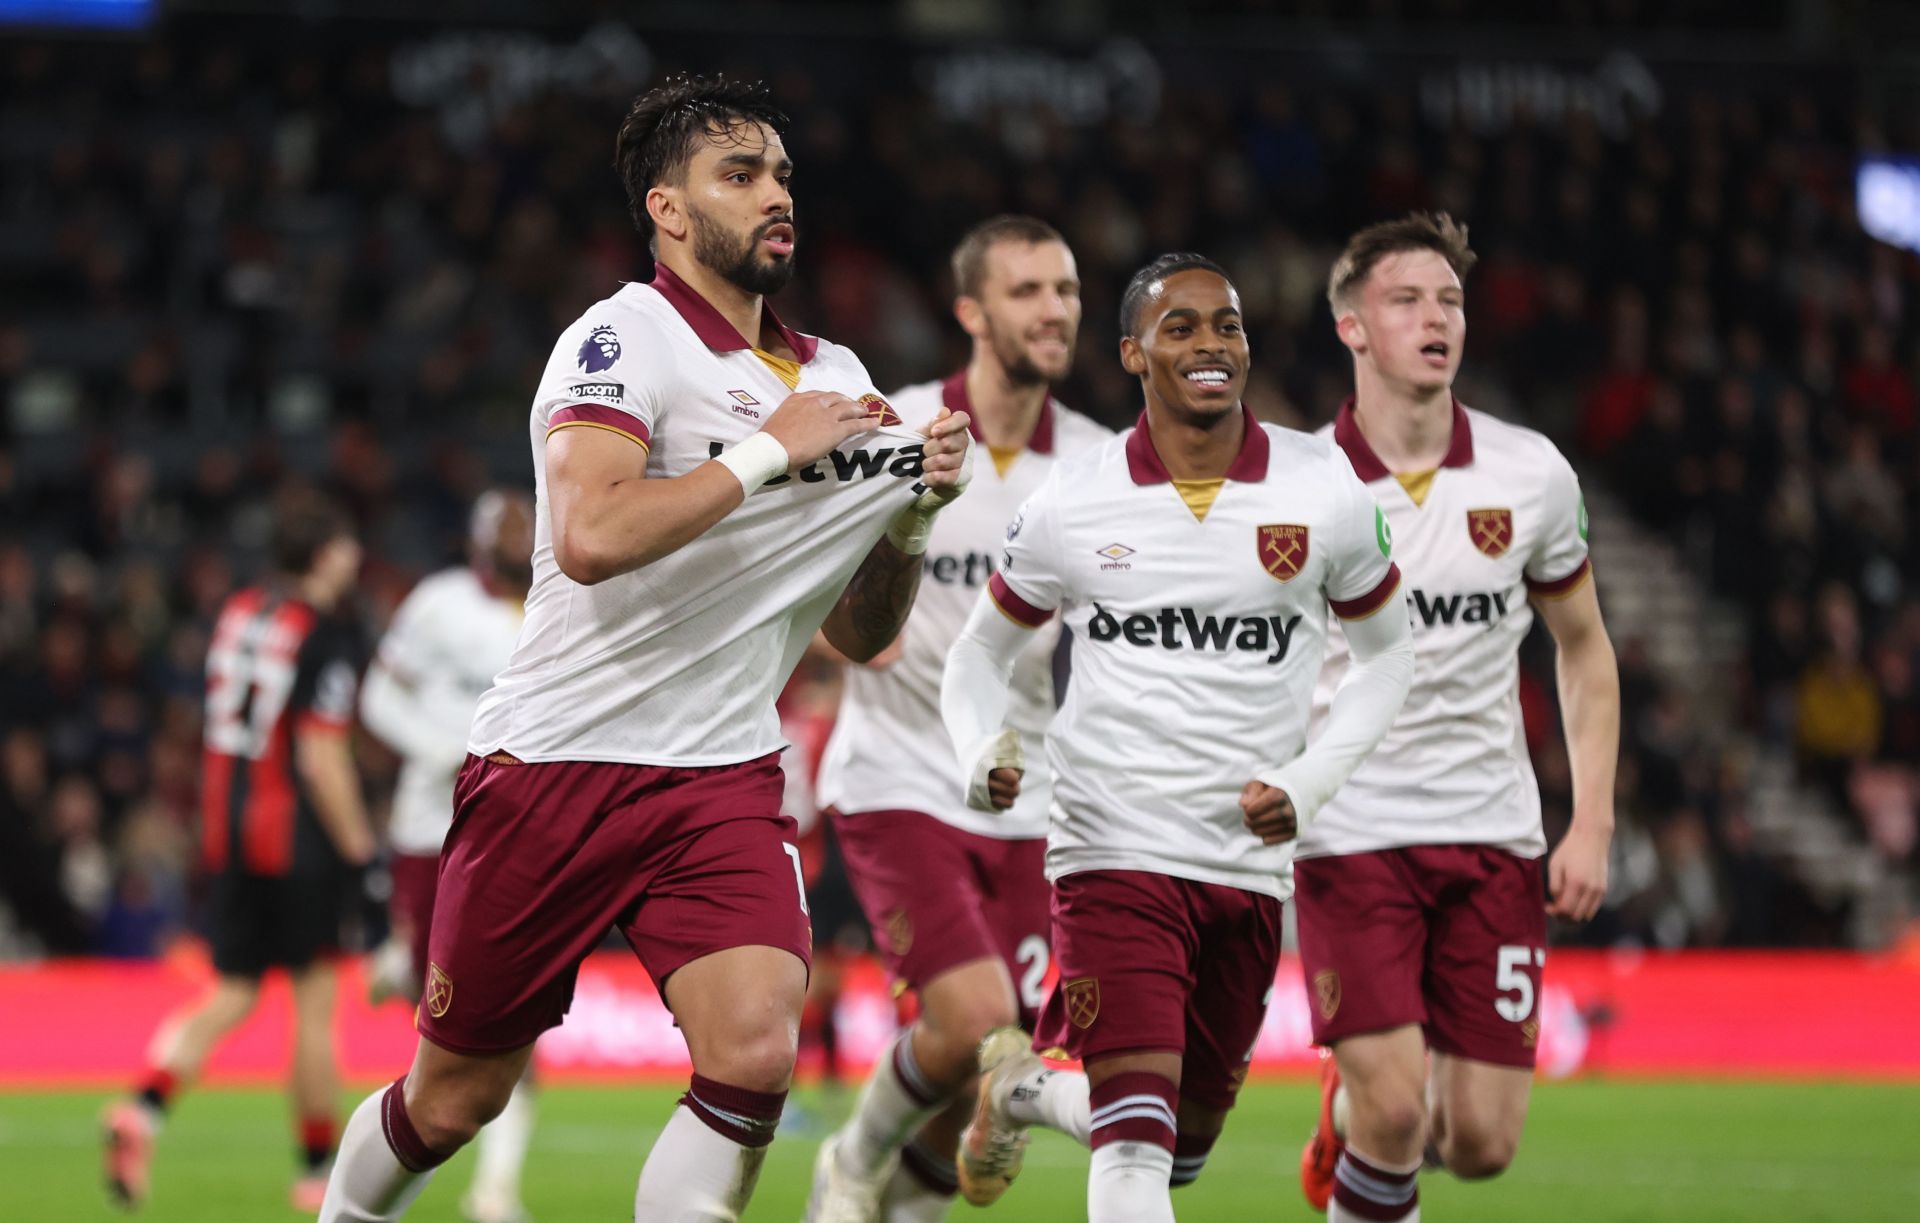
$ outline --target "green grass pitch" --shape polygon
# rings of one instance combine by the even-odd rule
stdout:
[[[1516,1168],[1497,1181],[1469,1186],[1432,1173],[1422,1181],[1423,1214],[1428,1220],[1555,1221],[1913,1221],[1920,1215],[1920,1086],[1585,1081],[1541,1085]],[[296,1220],[284,1199],[292,1168],[285,1105],[274,1092],[219,1090],[185,1096],[160,1141],[153,1200],[139,1217],[156,1223]],[[629,1219],[633,1178],[676,1093],[660,1088],[564,1088],[545,1092],[525,1194],[538,1223]],[[0,1219],[12,1223],[62,1223],[119,1218],[99,1192],[96,1121],[102,1094],[38,1092],[0,1095]],[[1294,1165],[1316,1103],[1311,1084],[1290,1082],[1250,1086],[1199,1184],[1174,1195],[1182,1220],[1313,1219],[1298,1193]],[[957,1205],[950,1218],[1058,1223],[1084,1218],[1085,1153],[1050,1133],[1037,1138],[1022,1179],[989,1213]],[[796,1092],[797,1125],[772,1148],[748,1221],[798,1220],[817,1139],[851,1104],[851,1093]],[[444,1169],[408,1219],[420,1223],[455,1223],[471,1160],[465,1154]]]

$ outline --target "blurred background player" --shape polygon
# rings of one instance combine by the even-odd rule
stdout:
[[[931,521],[966,483],[966,418],[946,413],[911,429],[884,400],[852,352],[787,328],[763,300],[791,279],[797,236],[782,116],[757,84],[676,76],[637,99],[619,128],[614,155],[636,225],[653,246],[655,273],[594,305],[562,333],[534,396],[529,423],[538,519],[526,622],[509,664],[477,706],[438,879],[415,1060],[408,1075],[362,1102],[347,1125],[321,1214],[326,1221],[398,1219],[440,1165],[503,1109],[540,1036],[567,1013],[579,963],[617,926],[650,974],[688,1043],[692,1081],[640,1171],[635,1218],[734,1220],[749,1201],[791,1081],[811,944],[792,821],[783,816],[777,695],[817,629],[848,657],[867,660],[894,640],[914,598]]]
[[[363,648],[358,630],[342,612],[359,570],[362,549],[339,509],[314,493],[285,493],[276,505],[271,531],[272,577],[232,595],[220,609],[206,663],[206,725],[202,770],[202,867],[212,875],[210,928],[216,984],[207,996],[161,1023],[148,1050],[148,1070],[131,1097],[108,1107],[104,1172],[115,1201],[136,1208],[147,1196],[153,1138],[178,1092],[194,1079],[216,1048],[252,1011],[268,968],[290,969],[295,1025],[290,1093],[299,1133],[301,1170],[290,1195],[296,1208],[318,1210],[335,1139],[338,1078],[332,1032],[340,927],[354,871],[373,857],[374,842],[349,744]]]
[[[424,578],[398,608],[368,672],[360,706],[363,723],[403,759],[388,830],[393,884],[391,936],[369,965],[374,999],[398,995],[417,1005],[421,997],[440,851],[452,821],[454,780],[466,757],[466,743],[476,703],[510,659],[524,616],[524,605],[532,575],[534,505],[525,492],[495,489],[484,493],[471,508],[468,563]],[[536,1114],[531,1063],[501,1113],[480,1134],[472,1187],[461,1203],[473,1223],[505,1223],[525,1217],[518,1188]]]
[[[1070,372],[1082,311],[1075,257],[1057,231],[1032,217],[1000,216],[974,227],[953,251],[954,314],[973,341],[969,363],[945,379],[904,388],[890,399],[904,413],[929,416],[942,407],[967,414],[972,435],[993,460],[977,467],[967,497],[941,516],[928,543],[927,577],[898,645],[866,667],[848,667],[838,716],[818,784],[850,878],[896,985],[916,992],[919,1015],[876,1066],[847,1125],[821,1146],[808,1218],[816,1223],[860,1223],[876,1216],[898,1223],[941,1218],[956,1191],[954,1155],[980,1040],[995,1027],[1031,1022],[1043,1000],[1049,953],[1044,851],[1051,784],[1041,756],[1042,734],[1055,709],[1052,661],[1058,628],[1033,633],[1015,669],[1009,718],[1034,764],[1013,809],[988,813],[970,809],[938,709],[946,651],[987,583],[1014,512],[1059,463],[1113,435],[1052,399],[1050,387]]]
[[[1548,913],[1583,923],[1597,911],[1606,891],[1621,699],[1615,660],[1591,578],[1584,505],[1573,469],[1544,436],[1463,406],[1451,394],[1466,340],[1463,279],[1474,262],[1465,231],[1444,214],[1412,215],[1355,233],[1331,273],[1328,294],[1341,340],[1352,353],[1356,394],[1320,434],[1342,448],[1389,517],[1420,661],[1411,696],[1389,735],[1302,835],[1296,872],[1299,937],[1316,1041],[1328,1047],[1320,1123],[1301,1158],[1308,1201],[1337,1220],[1416,1220],[1423,1146],[1461,1178],[1496,1176],[1512,1160],[1526,1115],[1538,1039]],[[1542,874],[1541,804],[1519,719],[1518,655],[1536,606],[1554,639],[1574,791],[1573,821]],[[1320,717],[1348,668],[1348,644],[1334,633],[1315,706]]]
[[[1169,1188],[1195,1180],[1239,1093],[1281,954],[1281,920],[1295,835],[1385,733],[1406,694],[1414,663],[1408,629],[1393,603],[1399,581],[1380,511],[1331,443],[1258,422],[1241,402],[1250,362],[1237,293],[1218,266],[1193,254],[1165,255],[1137,273],[1121,301],[1122,366],[1140,380],[1146,407],[1133,430],[1058,468],[1008,527],[1003,560],[953,648],[941,690],[943,716],[976,808],[1007,809],[1021,792],[1022,742],[1006,724],[1009,669],[1037,628],[1061,610],[1073,629],[1073,685],[1046,738],[1055,786],[1047,855],[1058,976],[1032,1047],[1058,1047],[1085,1063],[1085,1073],[1050,1070],[1017,1029],[1001,1029],[982,1043],[977,1110],[963,1137],[958,1166],[963,1193],[977,1205],[996,1199],[1019,1170],[1028,1125],[1042,1122],[1092,1146],[1087,1212],[1092,1221],[1173,1219]],[[1331,612],[1347,620],[1355,654],[1323,736],[1303,752],[1312,692]]]

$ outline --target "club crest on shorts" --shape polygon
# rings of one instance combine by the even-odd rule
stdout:
[[[888,915],[885,924],[885,936],[889,947],[894,955],[905,957],[912,948],[914,938],[914,929],[908,913],[903,909],[898,909]]]
[[[876,418],[877,426],[898,426],[902,424],[902,420],[888,402],[877,393],[867,393],[859,397],[858,402],[867,408],[867,413],[870,418]]]
[[[1467,522],[1470,538],[1477,549],[1490,558],[1497,558],[1509,551],[1513,538],[1512,510],[1504,508],[1468,509]]]
[[[1096,1021],[1100,1007],[1100,987],[1097,979],[1089,977],[1074,980],[1064,984],[1062,992],[1069,1021],[1077,1028],[1087,1029]]]
[[[1313,980],[1315,1000],[1323,1020],[1331,1020],[1337,1012],[1342,998],[1340,977],[1336,971],[1324,970],[1315,974]]]
[[[1531,1018],[1521,1025],[1521,1030],[1524,1047],[1531,1049],[1536,1048],[1538,1040],[1540,1025],[1538,1018]]]
[[[1309,528],[1301,524],[1266,524],[1257,527],[1257,544],[1259,559],[1268,573],[1283,583],[1298,575],[1307,563],[1309,551]]]
[[[450,1007],[453,994],[453,981],[437,964],[430,963],[422,999],[422,1005],[431,1017],[437,1019],[444,1017]]]

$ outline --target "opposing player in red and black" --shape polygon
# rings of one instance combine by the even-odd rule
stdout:
[[[317,1211],[336,1134],[337,1071],[330,1034],[335,994],[333,959],[351,874],[371,858],[375,848],[348,739],[363,651],[360,633],[342,612],[360,567],[361,549],[340,511],[315,496],[293,495],[278,505],[271,543],[276,574],[229,597],[217,619],[208,656],[202,783],[202,865],[211,875],[210,931],[217,981],[209,994],[162,1022],[148,1050],[148,1069],[132,1097],[110,1106],[106,1119],[106,1177],[111,1194],[123,1205],[137,1206],[146,1196],[153,1138],[177,1089],[193,1078],[223,1038],[251,1014],[268,968],[290,969],[296,1018],[291,1090],[304,1165],[291,1193],[296,1206]]]

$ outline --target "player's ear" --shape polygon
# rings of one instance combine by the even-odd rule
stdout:
[[[953,309],[954,315],[959,324],[968,335],[975,338],[983,338],[987,332],[984,311],[979,301],[971,296],[957,296],[954,302]]]
[[[1146,360],[1144,352],[1137,339],[1131,336],[1123,336],[1120,341],[1120,352],[1123,369],[1128,373],[1135,376],[1145,375],[1146,370]]]
[[[1347,310],[1338,316],[1336,323],[1336,331],[1340,341],[1356,354],[1363,354],[1367,348],[1367,340],[1365,328],[1356,311]]]
[[[670,187],[656,186],[649,190],[645,198],[646,208],[658,232],[669,236],[679,242],[686,238],[688,221],[677,192]]]

